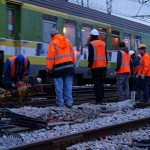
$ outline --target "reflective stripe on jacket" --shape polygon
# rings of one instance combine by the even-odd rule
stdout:
[[[122,54],[122,58],[121,65],[118,71],[117,72],[118,74],[125,73],[130,73],[130,54],[125,52],[126,51],[120,50],[121,54]]]
[[[15,65],[16,61],[16,57],[18,56],[14,56],[10,58],[9,57],[10,65],[10,78],[13,79],[15,74],[15,69],[16,63]],[[25,77],[25,75],[27,71],[27,67],[28,59],[25,55],[24,58],[24,68],[21,78],[22,81]]]
[[[55,71],[60,70],[67,68],[74,67],[75,61],[75,54],[74,49],[71,43],[70,42],[70,41],[60,34],[56,34],[58,35],[55,35],[49,45],[47,53],[46,62],[46,68],[47,72],[51,71]]]
[[[140,64],[138,72],[138,76],[142,76],[140,75],[144,74],[147,76],[150,76],[150,57],[147,52],[142,56],[141,57]]]
[[[94,56],[93,63],[91,68],[92,68],[95,69],[93,68],[106,67],[107,65],[106,58],[105,43],[103,41],[99,40],[95,40],[91,42],[90,42],[93,47],[94,51]]]

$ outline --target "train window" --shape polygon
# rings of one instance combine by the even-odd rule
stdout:
[[[141,36],[135,36],[134,39],[134,45],[136,52],[138,50],[138,46],[141,42]]]
[[[111,49],[114,50],[118,50],[119,46],[119,40],[120,32],[118,31],[112,30],[111,43]]]
[[[50,31],[54,28],[56,28],[56,22],[52,22],[44,20],[43,21],[43,28],[42,26],[43,35],[42,36],[43,42],[48,43],[49,43],[49,42],[51,39],[50,35]]]
[[[120,36],[120,32],[115,30],[112,30],[112,35],[116,36]]]
[[[75,46],[76,42],[75,44],[75,39],[76,31],[75,33],[76,29],[76,25],[74,21],[68,20],[64,20],[64,25],[63,32],[65,37],[69,39],[74,46]]]
[[[8,12],[8,34],[9,38],[11,36],[13,36],[14,32],[14,10],[13,9],[9,9]]]
[[[105,28],[100,28],[102,27],[98,28],[99,34],[99,39],[105,42],[106,44],[107,42],[107,29]]]
[[[124,33],[123,37],[124,35],[124,41],[129,50],[131,49],[131,34],[125,33]]]
[[[42,36],[43,42],[48,43],[49,43],[49,42],[51,39],[50,35],[50,31],[54,28],[56,28],[57,17],[45,14],[43,14],[42,30],[43,32],[42,31]]]
[[[88,40],[90,36],[91,29],[90,25],[89,27],[85,25],[83,25],[82,28],[81,32],[82,30],[82,45],[83,49],[85,47],[87,47]]]

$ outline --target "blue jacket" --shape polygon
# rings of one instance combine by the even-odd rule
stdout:
[[[4,67],[4,80],[3,78],[5,89],[9,89],[7,90],[11,89],[12,83],[16,84],[18,80],[19,82],[20,80],[21,73],[17,72],[17,69],[15,69],[15,74],[14,79],[11,79],[10,76],[11,72],[10,61],[8,58],[7,60]],[[26,75],[27,77],[30,73],[30,63],[28,59],[27,66],[27,70]],[[20,72],[22,72],[21,70]],[[17,64],[16,65],[17,67]]]
[[[131,62],[133,67],[137,67],[140,63],[140,57],[139,56],[135,56],[135,58],[130,60],[132,61]]]

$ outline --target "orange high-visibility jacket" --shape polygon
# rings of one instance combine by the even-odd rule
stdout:
[[[150,76],[150,57],[147,52],[142,56],[141,56],[139,69],[138,72],[138,76],[142,76],[140,75],[144,74],[147,76]]]
[[[14,56],[10,58],[9,59],[10,63],[10,67],[11,71],[10,74],[10,78],[13,79],[14,77],[15,72],[15,68],[16,64],[15,66],[16,58],[18,56]],[[24,58],[24,68],[21,78],[21,80],[24,80],[25,79],[25,75],[27,71],[27,65],[28,59],[25,55]]]
[[[121,50],[120,51],[122,55],[122,60],[120,68],[117,72],[119,74],[126,73],[130,73],[130,54],[125,52],[126,51]]]
[[[74,49],[71,43],[70,42],[70,41],[60,34],[58,34],[54,36],[51,41],[48,48],[46,60],[46,68],[47,72],[53,71],[60,70],[64,68],[68,68],[73,67],[76,62],[75,58],[75,54]],[[64,64],[66,62],[73,62],[70,64]],[[58,66],[59,64],[63,64],[63,66],[62,65]],[[57,65],[57,68],[54,67]]]
[[[99,40],[93,40],[95,41],[90,42],[93,47],[94,51],[94,57],[92,67],[91,66],[92,69],[102,67],[106,67],[107,66],[106,57],[105,43],[103,41]]]

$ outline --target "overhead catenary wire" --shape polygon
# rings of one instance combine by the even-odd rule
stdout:
[[[143,22],[150,22],[150,18],[146,16],[148,16],[149,14],[150,0],[124,0],[120,1],[116,0],[94,0],[96,1],[90,0],[68,0],[68,2],[74,3],[82,6],[85,7],[93,9],[106,13],[115,15],[124,16],[130,18],[130,19],[133,18],[136,20],[141,20]],[[134,17],[132,16],[137,16],[135,15],[144,15],[144,17]],[[123,5],[127,9],[121,9]],[[142,7],[141,5],[142,3]]]

